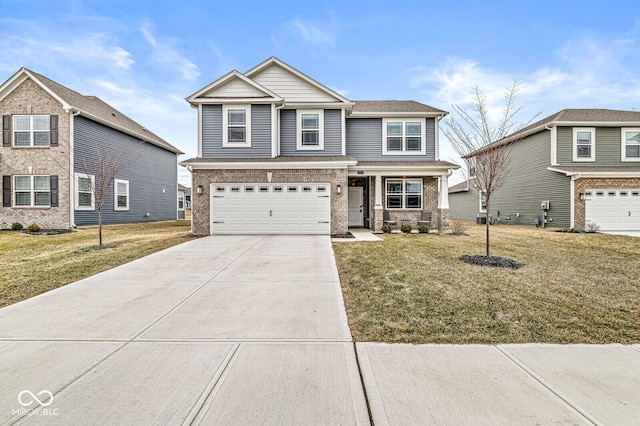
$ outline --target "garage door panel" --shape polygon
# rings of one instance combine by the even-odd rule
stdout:
[[[312,234],[330,234],[330,211],[329,184],[214,184],[212,188],[213,197],[211,203],[211,209],[212,233],[272,233],[293,234],[297,233]]]
[[[599,225],[601,231],[636,231],[640,230],[640,189],[588,189],[586,193],[585,204],[585,221],[587,224],[594,223]]]

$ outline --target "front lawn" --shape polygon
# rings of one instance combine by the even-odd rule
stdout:
[[[342,284],[349,322],[354,339],[361,341],[428,343],[520,343],[527,342],[582,343],[640,342],[640,238],[597,234],[571,234],[518,226],[497,225],[492,227],[492,255],[510,258],[524,264],[523,268],[516,270],[469,265],[457,259],[463,254],[484,254],[484,226],[472,225],[467,231],[468,236],[409,234],[384,234],[382,242],[334,243],[334,250]]]
[[[121,225],[106,225],[103,229],[104,244],[109,247],[99,250],[94,249],[98,242],[98,227],[89,227],[79,228],[70,233],[57,235],[33,235],[11,231],[0,231],[0,268],[2,272],[0,280],[0,307],[12,304],[125,263],[163,249],[186,241],[193,237],[190,233],[190,222],[185,220]]]

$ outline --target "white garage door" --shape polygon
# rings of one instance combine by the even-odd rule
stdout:
[[[640,231],[640,188],[638,189],[591,189],[587,190],[585,199],[586,203],[585,219],[587,224],[594,223],[600,226],[600,230],[607,231]]]
[[[330,234],[330,223],[331,209],[329,184],[305,184],[211,184],[211,234],[232,234]]]

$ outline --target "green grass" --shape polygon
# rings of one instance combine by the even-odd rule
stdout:
[[[0,307],[15,303],[67,284],[194,238],[190,233],[190,221],[168,221],[121,225],[108,225],[103,227],[103,243],[109,247],[99,250],[95,249],[98,243],[98,227],[87,227],[79,228],[72,233],[56,235],[33,235],[10,231],[0,231],[0,262],[2,273],[0,281]]]
[[[457,259],[464,254],[484,254],[484,227],[472,225],[467,231],[468,236],[401,234],[384,235],[381,242],[333,243],[350,325],[355,341],[428,343],[519,343],[526,342],[583,343],[640,342],[640,238],[597,234],[567,234],[527,227],[497,225],[492,227],[492,255],[507,257],[525,264],[524,269],[514,270],[467,265]]]

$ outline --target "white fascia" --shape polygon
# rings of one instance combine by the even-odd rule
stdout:
[[[345,169],[358,163],[354,160],[334,161],[323,161],[304,161],[270,162],[267,161],[263,162],[241,161],[243,162],[214,162],[190,163],[189,166],[194,170],[207,170],[230,169],[258,169],[262,170],[303,169]]]

